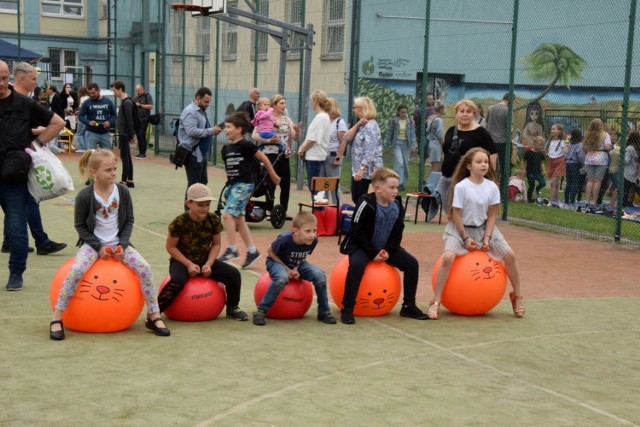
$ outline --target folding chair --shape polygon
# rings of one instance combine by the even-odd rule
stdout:
[[[415,213],[414,224],[417,224],[417,219],[422,200],[430,200],[430,206],[429,210],[426,214],[425,222],[429,222],[439,212],[438,224],[441,224],[442,210],[442,204],[435,195],[435,193],[442,175],[441,172],[431,172],[427,178],[426,187],[430,189],[430,193],[426,192],[414,192],[406,194],[405,209],[405,213],[407,210],[409,199],[416,199],[416,209]]]
[[[336,224],[339,224],[340,207],[340,203],[338,191],[339,185],[339,177],[313,177],[310,191],[311,197],[311,202],[302,202],[298,203],[299,207],[299,211],[301,211],[303,207],[311,208],[312,213],[319,209],[328,208],[335,208],[336,212]],[[324,191],[325,193],[334,192],[336,203],[334,204],[318,204],[314,198],[314,195],[320,191]]]

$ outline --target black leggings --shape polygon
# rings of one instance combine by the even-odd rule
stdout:
[[[404,273],[403,278],[403,283],[404,305],[414,305],[416,300],[416,293],[419,274],[419,264],[415,257],[414,257],[401,247],[390,254],[386,262],[390,265],[397,268]],[[355,305],[357,293],[366,267],[370,260],[365,252],[361,249],[357,249],[355,252],[349,255],[349,267],[347,273],[343,301],[343,306],[348,309],[353,309]]]
[[[279,200],[285,211],[288,211],[289,200],[290,196],[291,174],[289,159],[283,155],[274,165],[274,163],[278,155],[276,154],[267,154],[267,156],[273,165],[275,172],[281,179]],[[269,177],[267,177],[267,182],[275,191],[275,186],[271,181]]]
[[[223,262],[216,260],[212,267],[212,271],[210,278],[217,281],[225,286],[226,292],[226,306],[232,308],[238,306],[240,297],[241,283],[241,276],[239,271],[235,268]],[[160,312],[164,312],[170,306],[181,291],[189,278],[188,269],[181,263],[171,259],[169,268],[170,272],[170,282],[166,284],[158,296],[158,300]]]

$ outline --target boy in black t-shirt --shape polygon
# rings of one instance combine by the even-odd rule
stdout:
[[[545,140],[542,136],[534,137],[533,145],[533,149],[525,151],[523,158],[523,168],[526,168],[526,173],[528,184],[527,196],[530,203],[537,201],[541,204],[540,192],[546,185],[544,169],[544,163],[545,158],[544,149]],[[532,198],[534,187],[536,191],[536,199]],[[537,187],[535,186],[536,182],[538,183]]]
[[[336,320],[330,311],[328,300],[325,274],[320,268],[306,261],[307,256],[311,254],[318,242],[317,233],[317,219],[311,212],[301,211],[294,217],[292,228],[278,236],[268,249],[268,255],[266,263],[268,271],[272,281],[253,315],[253,324],[262,326],[266,324],[265,316],[276,301],[279,294],[284,288],[290,279],[303,279],[311,282],[316,290],[318,309],[317,319],[327,324],[337,324]]]
[[[216,259],[221,247],[221,239],[222,225],[219,218],[216,214],[209,211],[211,203],[214,199],[208,187],[200,182],[188,187],[186,205],[188,210],[174,219],[168,227],[169,232],[166,241],[166,248],[171,257],[170,262],[170,280],[160,292],[158,299],[161,312],[165,311],[173,302],[182,289],[189,278],[198,275],[211,278],[225,285],[227,297],[227,317],[242,321],[248,319],[247,314],[238,307],[241,288],[241,277],[239,271],[223,262]]]
[[[256,160],[262,162],[275,186],[279,184],[280,180],[267,156],[263,152],[259,151],[257,146],[251,142],[243,139],[244,133],[248,131],[250,125],[243,113],[234,113],[226,118],[224,132],[231,143],[224,146],[221,152],[225,165],[227,176],[225,195],[226,200],[222,218],[226,229],[228,240],[228,245],[224,253],[217,259],[226,262],[239,257],[239,252],[236,246],[236,230],[238,230],[247,248],[247,256],[241,268],[247,269],[261,256],[253,242],[250,232],[245,219],[245,209],[254,189],[253,172]]]

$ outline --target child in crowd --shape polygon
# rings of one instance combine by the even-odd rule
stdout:
[[[543,136],[538,136],[533,139],[533,149],[525,151],[523,158],[523,163],[522,167],[526,170],[527,179],[528,183],[527,198],[530,203],[532,203],[537,200],[538,203],[542,203],[540,196],[540,191],[545,187],[546,183],[544,176],[544,163],[545,155],[543,151],[545,142]],[[534,187],[536,191],[536,198],[533,198]],[[539,184],[535,187],[536,182]]]
[[[147,315],[145,326],[159,336],[169,336],[170,332],[161,319],[156,290],[150,265],[133,247],[130,242],[134,221],[132,200],[127,186],[116,183],[117,159],[112,151],[98,149],[85,152],[78,163],[82,176],[90,174],[93,178],[93,183],[82,189],[75,198],[74,219],[75,227],[79,235],[79,249],[69,273],[64,281],[58,297],[50,326],[50,339],[55,340],[63,340],[65,336],[62,320],[62,316],[76,290],[81,279],[99,258],[119,260],[137,274],[147,306]]]
[[[290,279],[303,279],[311,282],[316,290],[318,309],[317,319],[327,324],[337,324],[336,320],[330,311],[327,294],[326,277],[322,269],[306,261],[307,256],[311,254],[318,243],[317,232],[317,219],[311,212],[301,211],[295,216],[291,230],[285,232],[279,235],[269,248],[266,266],[272,281],[253,315],[253,325],[266,325],[265,316],[271,307],[275,303],[278,296]]]
[[[222,148],[221,154],[225,164],[227,179],[225,194],[226,202],[222,216],[228,239],[228,245],[224,253],[218,259],[222,261],[230,261],[240,256],[236,244],[236,230],[238,230],[248,250],[246,258],[241,268],[247,269],[261,256],[254,243],[245,219],[245,213],[246,207],[255,187],[255,176],[256,160],[262,162],[274,184],[278,185],[280,180],[267,156],[263,152],[258,150],[258,146],[242,137],[249,131],[249,123],[243,113],[232,113],[225,121],[225,127],[224,131],[230,143]]]
[[[629,133],[627,142],[628,142],[625,154],[624,169],[624,183],[623,187],[624,191],[623,204],[624,207],[633,207],[636,194],[640,195],[640,168],[639,164],[640,150],[640,134],[635,131]]]
[[[170,306],[181,291],[189,278],[198,275],[210,278],[224,284],[226,291],[226,317],[241,321],[247,320],[247,314],[239,308],[241,285],[241,276],[238,270],[216,259],[221,249],[221,241],[222,225],[218,216],[210,211],[211,203],[214,199],[210,190],[205,184],[197,183],[190,186],[187,191],[187,199],[185,203],[187,211],[177,216],[169,225],[166,243],[166,250],[171,255],[169,267],[170,280],[161,291],[158,297],[160,312],[164,311]]]
[[[404,223],[404,210],[398,193],[399,177],[395,171],[382,167],[374,172],[371,177],[374,192],[362,196],[355,207],[350,230],[341,246],[341,252],[349,255],[349,266],[347,271],[341,318],[341,323],[348,324],[355,324],[353,312],[360,283],[367,265],[370,261],[386,262],[404,272],[403,283],[404,299],[400,312],[402,316],[426,321],[427,317],[416,305],[416,294],[419,272],[419,265],[417,260],[401,246]]]
[[[567,144],[565,140],[564,127],[560,124],[556,123],[551,126],[549,139],[546,144],[546,148],[548,159],[548,165],[547,176],[550,180],[550,203],[551,207],[559,208],[559,191],[561,178],[565,176],[565,154],[567,150]]]
[[[276,135],[274,129],[277,124],[273,117],[273,108],[271,107],[269,98],[263,97],[258,100],[258,110],[254,118],[251,123],[258,131],[260,138],[269,139]]]
[[[439,308],[442,294],[455,257],[463,255],[472,250],[480,249],[487,252],[495,260],[504,260],[506,273],[514,290],[509,295],[515,316],[519,318],[524,316],[525,310],[520,289],[520,281],[514,253],[495,224],[500,202],[500,192],[495,182],[496,176],[487,151],[481,148],[472,148],[462,158],[456,168],[453,178],[454,190],[450,193],[451,209],[448,214],[449,220],[444,233],[445,246],[442,263],[437,273],[434,297],[428,311],[428,317],[435,320],[439,318]]]
[[[567,181],[564,198],[565,204],[572,206],[580,199],[579,195],[581,194],[584,183],[580,170],[583,167],[585,154],[582,148],[582,132],[580,128],[575,128],[570,132],[569,145],[565,154],[566,174]]]
[[[510,201],[520,201],[524,199],[526,202],[526,194],[525,192],[526,188],[524,180],[525,174],[525,170],[522,169],[513,176],[509,177],[508,188],[508,196]]]

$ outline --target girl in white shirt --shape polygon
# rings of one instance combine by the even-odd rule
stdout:
[[[482,250],[488,253],[493,260],[504,260],[506,273],[514,290],[509,294],[515,316],[519,318],[523,317],[525,312],[520,286],[520,281],[514,253],[495,224],[500,201],[500,191],[495,183],[496,175],[488,152],[482,148],[476,147],[467,151],[458,164],[453,176],[454,189],[449,195],[451,208],[448,214],[449,220],[444,233],[445,246],[441,265],[437,272],[434,296],[428,311],[428,318],[435,320],[439,318],[439,308],[443,291],[455,257],[463,255],[472,250]]]
[[[565,140],[564,129],[561,124],[556,123],[551,126],[549,140],[546,142],[548,162],[547,175],[550,180],[550,186],[551,190],[550,199],[550,203],[552,207],[559,207],[559,191],[561,178],[566,175],[565,155],[568,149],[567,141]]]

